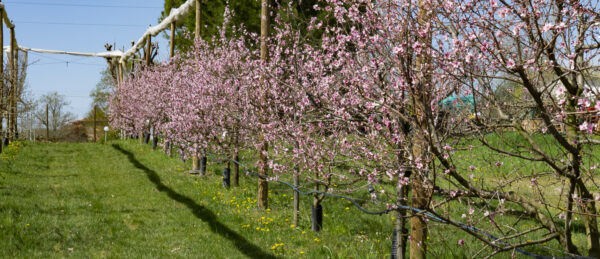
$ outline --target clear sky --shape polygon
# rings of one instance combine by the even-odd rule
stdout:
[[[149,25],[156,25],[163,6],[164,0],[1,0],[5,5],[9,18],[14,21],[17,41],[20,46],[45,49],[85,52],[105,52],[104,44],[108,43],[116,45],[118,49],[128,49],[131,45],[131,41],[137,41],[145,31]],[[89,111],[91,102],[89,94],[99,81],[101,72],[106,66],[106,62],[103,58],[34,53],[30,52],[27,80],[30,92],[36,97],[55,90],[60,94],[65,95],[70,104],[67,110],[75,114],[77,118],[81,118]],[[160,34],[154,39],[159,41],[159,60],[165,60],[168,56],[168,41]],[[8,37],[8,30],[5,26],[5,46],[9,44]]]

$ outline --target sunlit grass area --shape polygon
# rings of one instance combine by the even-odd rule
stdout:
[[[257,178],[240,175],[240,187],[223,188],[221,174],[224,165],[209,162],[208,175],[203,177],[189,175],[190,160],[184,163],[178,158],[168,156],[136,141],[115,141],[105,145],[92,143],[87,144],[59,143],[53,144],[21,143],[4,153],[0,162],[0,250],[3,257],[140,257],[262,258],[283,257],[331,258],[389,258],[395,213],[378,216],[362,213],[347,200],[327,197],[323,202],[324,212],[323,230],[319,233],[311,232],[310,207],[312,196],[301,196],[301,212],[299,225],[292,225],[292,188],[278,183],[270,183],[269,210],[261,210],[256,208]],[[479,241],[454,227],[431,221],[428,239],[428,253],[436,258],[461,258],[473,256],[484,247]],[[458,218],[471,208],[475,211],[464,219],[464,223],[481,224],[488,220],[483,215],[488,206],[461,200],[442,205],[438,210],[440,214]],[[384,210],[387,197],[394,196],[393,186],[382,185],[377,191],[392,193],[377,203],[371,202],[365,189],[351,195],[369,210]],[[496,224],[512,225],[521,230],[532,226],[525,217],[507,215],[496,217]],[[561,253],[547,248],[560,248],[555,240],[526,250],[543,255],[561,255]],[[252,167],[254,159],[251,152],[241,154],[243,162]],[[584,242],[582,233],[577,233],[575,242]],[[539,237],[535,232],[521,239]],[[507,252],[496,257],[504,258],[512,252]],[[457,244],[463,238],[465,245]],[[576,226],[575,231],[584,231]]]

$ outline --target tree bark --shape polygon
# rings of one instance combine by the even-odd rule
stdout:
[[[396,214],[395,227],[395,232],[396,232],[394,244],[397,245],[393,249],[395,253],[393,258],[398,259],[405,259],[406,249],[407,232],[406,227],[406,211],[403,209],[399,209]],[[397,204],[401,205],[405,205],[404,200],[407,186],[403,186],[399,180],[397,187]]]
[[[578,206],[579,211],[588,214],[596,214],[596,209],[593,195],[589,191],[586,186],[582,181],[581,176],[581,167],[583,163],[581,156],[581,152],[582,144],[578,141],[580,133],[577,128],[578,123],[576,115],[570,113],[567,117],[567,137],[571,145],[576,147],[577,153],[569,152],[567,157],[571,163],[571,170],[577,184],[577,193],[585,202],[580,206]],[[600,235],[596,216],[582,215],[586,232],[587,245],[588,249],[588,255],[596,258],[600,258]],[[575,83],[577,86],[576,92],[569,92],[578,97],[582,96],[585,83],[583,76],[583,69],[585,65],[583,59],[583,51],[579,49],[575,59],[575,70],[579,71],[575,76]],[[571,98],[567,101],[567,111],[576,111],[577,104],[575,99]],[[579,40],[583,39],[580,33]]]
[[[413,137],[412,156],[416,164],[421,163],[413,171],[411,178],[411,207],[423,210],[427,209],[428,205],[428,193],[426,185],[428,162],[426,158],[426,152],[427,144],[423,130],[427,129],[426,114],[425,109],[426,105],[427,87],[430,83],[430,78],[427,73],[429,69],[430,58],[421,53],[416,60],[416,67],[424,74],[414,87],[413,96],[413,110],[417,125],[413,132]],[[426,258],[426,248],[427,224],[423,216],[412,211],[410,232],[411,237],[410,248],[410,259],[422,259]],[[419,0],[418,5],[418,23],[423,27],[429,20],[430,12],[429,7],[424,0]],[[429,33],[424,37],[419,38],[423,46],[431,46],[431,34]]]

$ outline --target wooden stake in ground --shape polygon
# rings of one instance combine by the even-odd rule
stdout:
[[[152,39],[150,34],[148,34],[146,40],[147,45],[146,48],[145,53],[145,57],[146,69],[149,69],[151,65],[151,53],[152,49],[151,42]],[[144,144],[144,131],[142,128],[139,133],[139,137],[140,145]],[[145,125],[148,126],[150,125]]]
[[[235,187],[239,187],[239,163],[238,165],[239,160],[239,156],[237,152],[235,152],[232,158],[235,162],[233,164],[233,175],[232,180],[233,178],[232,185]]]
[[[192,172],[194,173],[198,173],[198,171],[200,175],[205,175],[206,173],[206,167],[205,163],[206,159],[204,156],[201,160],[199,157],[200,154],[197,152],[193,154],[192,155]],[[200,0],[196,0],[195,5],[196,5],[195,28],[195,41],[199,41],[201,38],[201,2]],[[172,43],[174,40],[174,34],[172,34]],[[202,168],[200,163],[200,162],[202,162]]]
[[[298,191],[294,189],[293,198],[293,220],[292,222],[294,226],[298,226],[299,216],[299,202],[300,196]],[[299,186],[299,168],[297,165],[293,176],[293,185],[297,187]]]
[[[293,219],[292,223],[294,226],[298,226],[299,216],[299,192],[296,190],[294,190],[293,197]],[[300,174],[298,165],[297,164],[294,170],[293,181],[293,185],[297,187],[299,186],[299,174]],[[295,145],[298,150],[299,148],[299,143],[296,141]]]
[[[261,133],[259,137],[259,142],[262,142],[262,145],[259,151],[259,161],[261,165],[258,171],[259,176],[258,183],[258,207],[264,209],[268,208],[268,183],[266,179],[269,170],[268,166],[266,153],[268,152],[268,143],[265,139],[263,134]],[[267,42],[269,35],[270,23],[269,19],[270,15],[270,0],[261,0],[261,19],[260,58],[265,64],[268,60],[268,53]],[[267,83],[264,79],[262,83]]]

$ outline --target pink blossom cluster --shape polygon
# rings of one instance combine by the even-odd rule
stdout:
[[[481,1],[415,1],[323,0],[312,8],[327,12],[325,18],[296,22],[292,12],[277,12],[268,46],[268,60],[260,60],[259,46],[260,38],[239,28],[232,29],[236,37],[226,38],[224,29],[211,42],[197,41],[191,51],[162,64],[140,70],[121,84],[112,96],[110,111],[112,127],[138,133],[151,126],[171,141],[191,152],[228,152],[244,147],[259,149],[268,142],[269,151],[261,151],[269,159],[266,165],[276,175],[297,171],[307,176],[306,180],[326,186],[326,190],[343,183],[377,183],[388,181],[402,186],[410,184],[410,173],[424,175],[424,185],[434,185],[438,176],[460,190],[449,190],[449,199],[460,199],[463,194],[517,204],[549,233],[555,233],[563,246],[569,248],[570,233],[546,218],[544,200],[519,196],[519,190],[509,189],[514,182],[527,181],[535,189],[546,181],[541,177],[556,175],[567,181],[581,179],[585,171],[581,157],[592,156],[579,145],[588,134],[594,133],[596,122],[592,120],[600,106],[592,77],[597,76],[600,48],[596,40],[600,27],[598,11],[594,1]],[[504,157],[511,157],[520,162],[542,164],[554,173],[528,177],[509,175],[505,182],[490,187],[479,182],[482,169],[504,170],[515,163],[504,163]],[[535,137],[523,127],[524,118],[539,121],[542,134],[556,143],[557,153],[540,148]],[[457,155],[470,152],[477,140],[491,156],[484,158],[487,166],[462,163]],[[583,182],[576,182],[576,189],[587,194],[584,214],[595,215],[594,198]],[[463,103],[464,109],[443,107],[447,98],[472,96],[471,104]],[[485,137],[492,133],[502,134],[518,131],[523,141],[515,144],[511,136],[492,143]],[[486,210],[483,216],[491,218],[502,213]],[[475,142],[460,142],[465,135]],[[553,204],[557,208],[567,207],[563,204]]]

